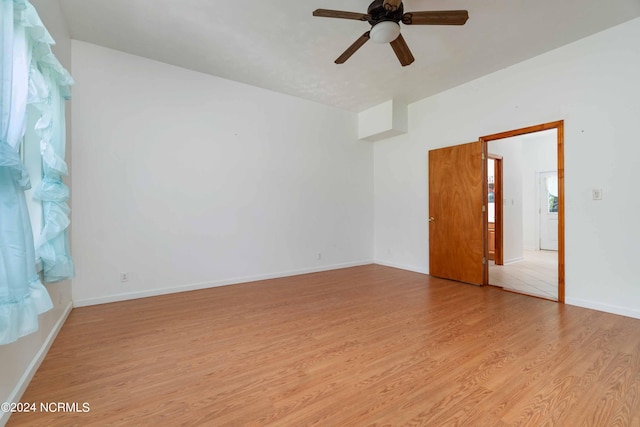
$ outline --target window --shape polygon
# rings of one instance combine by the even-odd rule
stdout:
[[[545,182],[546,186],[548,203],[547,204],[547,213],[557,213],[559,200],[558,193],[558,182],[557,175],[553,176],[545,177]]]
[[[38,249],[42,261],[44,278],[50,282],[73,276],[73,266],[68,249],[68,207],[66,203],[68,188],[62,183],[61,176],[67,174],[64,159],[65,134],[64,103],[69,93],[68,86],[73,83],[69,74],[59,63],[51,51],[53,40],[42,23],[34,7],[26,0],[0,0],[0,76],[0,193],[0,265],[5,268],[0,268],[0,345],[9,343],[38,330],[38,315],[52,308],[53,304],[36,271],[36,254]],[[38,195],[42,202],[35,201],[33,195]],[[31,234],[37,235],[35,243]],[[56,213],[45,215],[41,212]]]
[[[548,194],[548,198],[549,202],[547,207],[548,209],[548,213],[557,213],[558,211],[558,204],[559,200],[558,196],[555,196],[549,193]]]

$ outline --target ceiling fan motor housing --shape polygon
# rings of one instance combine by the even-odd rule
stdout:
[[[389,11],[384,8],[384,0],[374,0],[368,7],[367,13],[371,18],[367,21],[373,26],[383,21],[392,21],[397,23],[402,20],[403,14],[403,4],[401,3],[398,8],[394,11]]]

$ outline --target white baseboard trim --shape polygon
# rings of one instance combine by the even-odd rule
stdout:
[[[294,270],[276,273],[258,275],[233,278],[210,282],[203,282],[172,287],[117,294],[101,297],[73,300],[73,307],[81,307],[135,299],[163,295],[182,292],[230,285],[270,279],[286,277],[332,270],[351,267],[366,265],[374,263],[372,259],[352,262],[329,265],[318,267]]]
[[[640,319],[640,310],[634,308],[605,304],[598,302],[567,297],[565,300],[565,304],[596,310],[609,313],[633,318]]]
[[[519,262],[524,260],[524,257],[519,257],[517,258],[510,259],[508,260],[504,260],[504,265],[507,265]]]
[[[427,269],[418,267],[401,264],[390,262],[378,260],[375,260],[374,263],[377,264],[381,265],[400,269],[414,272],[421,273],[427,275],[429,274]]]
[[[70,301],[65,308],[63,313],[57,321],[33,358],[12,392],[8,397],[7,402],[20,402],[21,398],[32,379],[48,352],[55,339],[73,308],[73,305]],[[4,426],[7,422],[11,414],[0,411],[0,426]]]

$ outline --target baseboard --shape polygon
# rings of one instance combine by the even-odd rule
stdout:
[[[318,267],[287,271],[283,272],[233,278],[210,282],[203,282],[172,287],[117,294],[101,297],[73,300],[73,307],[81,307],[135,299],[203,289],[257,281],[319,272],[364,265],[373,264],[374,260],[363,260],[354,262],[335,264]]]
[[[517,258],[510,259],[508,260],[504,260],[504,265],[507,265],[519,262],[524,260],[524,257],[519,257]]]
[[[65,308],[64,312],[57,321],[44,341],[38,351],[33,358],[12,392],[8,397],[7,402],[20,402],[21,398],[32,379],[48,352],[55,339],[65,322],[73,307],[72,303],[70,301]],[[7,422],[11,413],[7,413],[0,411],[0,426],[4,426]]]
[[[429,274],[428,269],[412,266],[390,262],[378,260],[375,260],[374,263],[377,264],[381,265],[400,269],[415,272],[424,274],[428,275]]]
[[[634,308],[605,304],[598,302],[567,297],[565,300],[565,304],[596,310],[609,313],[633,318],[640,319],[640,310]]]

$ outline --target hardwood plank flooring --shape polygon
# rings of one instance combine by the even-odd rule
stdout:
[[[7,426],[103,426],[107,425],[168,426],[288,426],[417,425],[440,426],[640,426],[640,320],[569,306],[485,287],[471,286],[378,265],[372,265],[74,309],[21,400],[31,402],[89,402],[90,412],[15,413]]]
[[[506,290],[558,301],[558,251],[529,251],[525,250],[523,253],[524,259],[515,263],[504,265],[495,265],[493,261],[489,261],[489,284],[501,287]]]

